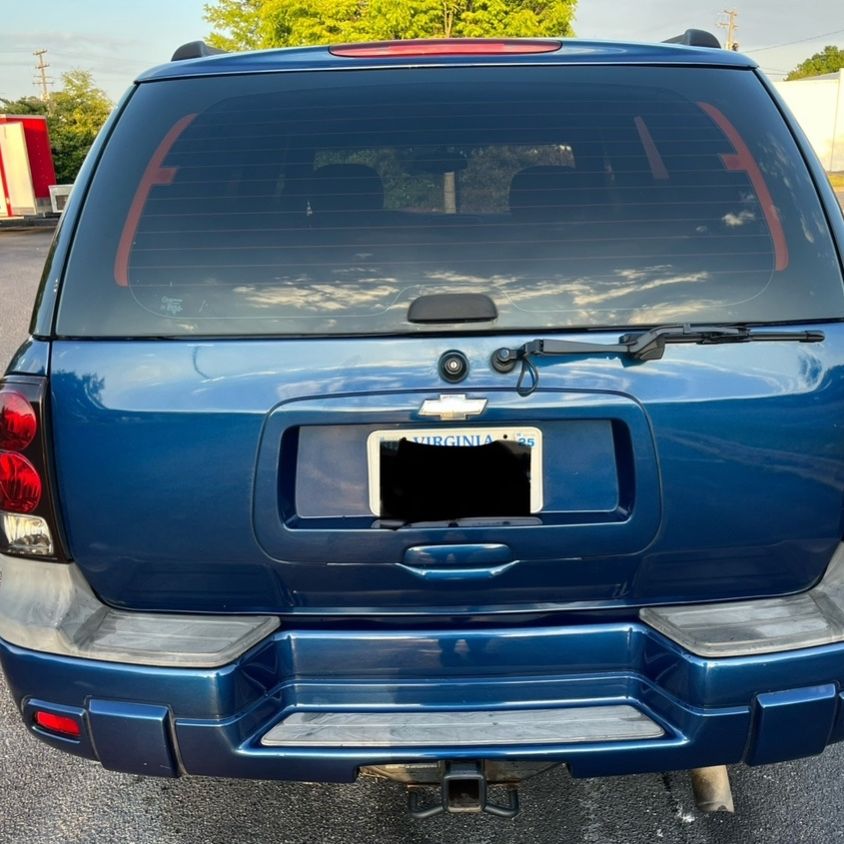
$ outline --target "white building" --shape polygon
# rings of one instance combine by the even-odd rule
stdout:
[[[844,68],[834,73],[799,80],[776,82],[776,87],[806,133],[822,164],[829,171],[844,171]]]

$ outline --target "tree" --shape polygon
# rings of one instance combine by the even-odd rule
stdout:
[[[822,51],[814,54],[802,62],[784,78],[789,81],[836,72],[844,66],[844,49],[831,45],[826,45]]]
[[[266,39],[263,29],[265,19],[261,9],[266,5],[265,0],[220,0],[215,4],[205,4],[204,18],[215,28],[214,34],[207,39],[212,45],[228,51],[259,49],[264,46]],[[228,31],[229,35],[221,34]]]
[[[95,86],[92,75],[88,71],[74,70],[62,75],[62,88],[52,94],[47,103],[35,97],[24,97],[14,101],[0,100],[0,111],[16,114],[43,114],[47,117],[57,181],[61,183],[73,183],[84,158],[111,110],[113,105],[104,92]]]
[[[62,75],[63,89],[52,94],[48,102],[47,115],[58,183],[72,182],[100,129],[111,112],[113,105],[105,93],[94,85],[92,76],[88,71],[74,70]]]
[[[218,0],[205,6],[205,18],[215,28],[208,40],[214,45],[228,50],[257,49],[284,46],[390,39],[503,36],[570,36],[576,0]]]
[[[46,103],[39,98],[34,96],[26,96],[15,100],[9,100],[0,98],[0,113],[4,113],[18,115],[45,115],[47,111]]]

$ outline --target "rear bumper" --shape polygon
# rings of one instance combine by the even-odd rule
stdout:
[[[275,632],[228,665],[209,668],[151,667],[41,653],[0,641],[0,660],[29,730],[52,745],[99,761],[113,770],[170,776],[186,773],[215,776],[314,781],[353,781],[362,765],[447,759],[554,760],[567,763],[576,777],[679,769],[738,762],[761,764],[820,753],[827,744],[844,738],[844,645],[837,644],[750,657],[706,658],[694,655],[641,622],[519,629],[377,631],[283,629]],[[622,740],[497,744],[356,747],[266,746],[261,739],[291,713],[320,711],[345,712],[548,709],[629,705],[661,727],[655,736]],[[79,719],[83,734],[78,741],[51,736],[34,725],[33,712],[47,707]]]

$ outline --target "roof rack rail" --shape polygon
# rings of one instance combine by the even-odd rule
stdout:
[[[199,40],[186,43],[177,48],[170,61],[177,61],[205,57],[217,54],[225,53],[227,51],[207,45],[204,41]]]
[[[662,43],[675,43],[690,46],[720,49],[721,45],[717,37],[708,31],[697,29],[688,29],[680,35],[667,39]]]

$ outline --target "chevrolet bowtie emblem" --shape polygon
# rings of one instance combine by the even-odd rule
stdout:
[[[423,402],[419,412],[419,416],[438,417],[445,421],[455,421],[464,420],[471,416],[479,415],[483,412],[487,404],[487,399],[470,399],[463,395],[442,395],[437,399],[430,399]]]

